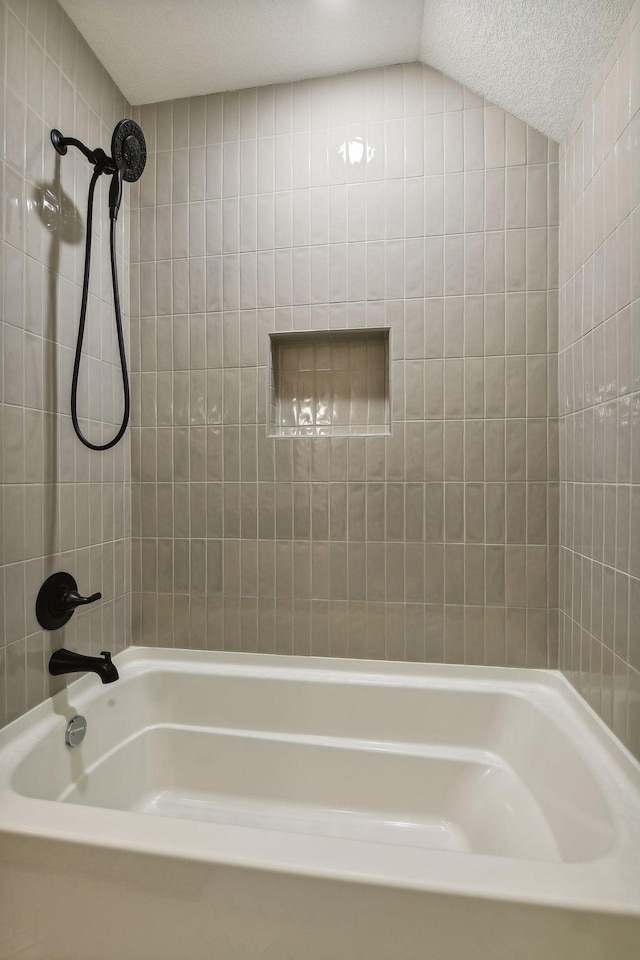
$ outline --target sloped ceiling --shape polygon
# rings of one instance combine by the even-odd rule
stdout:
[[[156,101],[339,73],[419,58],[423,16],[423,0],[108,0],[62,0],[63,6],[127,98],[134,105]]]
[[[586,90],[634,0],[108,0],[61,0],[62,5],[130,102],[134,105],[219,91],[301,79],[420,59],[439,69],[558,140],[564,135]]]
[[[425,0],[421,58],[553,138],[560,140],[568,130],[578,107],[632,5],[634,0]]]

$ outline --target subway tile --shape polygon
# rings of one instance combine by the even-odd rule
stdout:
[[[554,348],[541,295],[552,280],[553,241],[529,231],[546,231],[557,167],[546,169],[555,152],[547,140],[434,70],[409,64],[353,75],[154,105],[143,110],[151,156],[139,192],[131,194],[142,210],[132,221],[132,246],[131,295],[143,318],[132,383],[135,403],[131,451],[132,515],[117,528],[144,541],[135,554],[138,571],[134,640],[178,644],[191,629],[193,644],[248,650],[545,665],[541,618],[505,607],[505,536],[516,531],[504,480],[525,485],[528,463],[543,459],[545,474],[524,501],[518,543],[546,550],[541,491],[553,474],[545,429],[548,359]],[[392,326],[394,436],[337,443],[320,437],[302,453],[301,440],[268,439],[267,332],[299,328],[324,329],[348,325]],[[45,402],[11,369],[2,389],[11,397],[4,423],[16,428],[3,453],[4,480],[27,489],[24,505],[35,519],[23,528],[29,554],[39,549],[37,516],[50,510],[38,458],[21,456],[23,440],[44,427],[30,416]],[[60,46],[54,29],[47,48],[47,104],[38,104],[39,68],[33,49],[26,77],[35,99],[27,105],[38,119],[64,89],[52,50]],[[62,494],[66,547],[106,535],[87,525],[86,490],[71,510]],[[26,659],[26,703],[39,698],[41,641],[35,633],[17,659]],[[34,321],[23,344],[24,371],[48,362],[48,350],[38,351],[37,295]],[[30,227],[11,212],[8,237],[18,251]],[[18,295],[9,325],[20,331],[31,313]],[[352,410],[362,401],[363,368],[351,370]],[[26,639],[24,613],[9,613],[12,640]],[[534,553],[532,599],[542,602],[542,569]],[[9,176],[10,196],[23,196],[22,178]],[[9,333],[8,356],[20,350],[15,334]]]

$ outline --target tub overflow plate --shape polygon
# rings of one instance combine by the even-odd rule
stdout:
[[[86,734],[87,728],[87,722],[86,718],[80,715],[76,715],[68,722],[65,735],[65,741],[68,746],[73,747],[78,746],[83,740]]]

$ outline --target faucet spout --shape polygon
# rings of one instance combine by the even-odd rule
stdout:
[[[92,672],[99,676],[103,684],[112,683],[119,679],[118,671],[112,662],[110,652],[102,651],[100,657],[85,656],[66,649],[62,648],[53,653],[49,661],[49,671],[51,675],[61,675],[78,672]]]

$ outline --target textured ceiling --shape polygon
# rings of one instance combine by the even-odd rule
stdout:
[[[612,44],[634,0],[425,0],[421,58],[558,141],[564,136],[588,87]]]
[[[63,6],[130,102],[138,104],[245,87],[300,79],[422,59],[558,140],[564,135],[584,94],[634,0],[132,0],[61,0]]]

